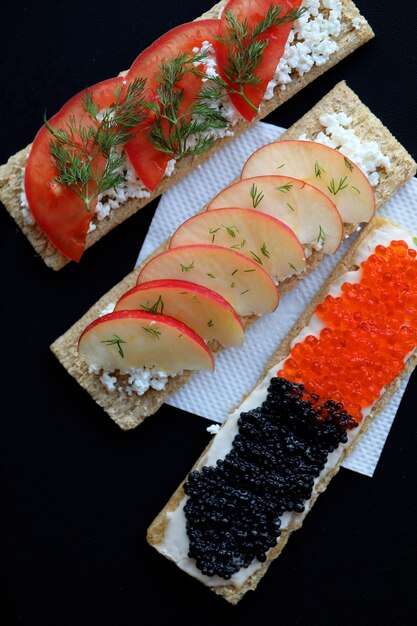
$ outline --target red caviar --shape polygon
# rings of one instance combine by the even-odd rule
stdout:
[[[377,400],[383,388],[398,376],[404,366],[404,359],[417,346],[417,253],[403,241],[392,241],[388,247],[378,245],[372,255],[361,264],[361,280],[357,283],[343,283],[339,297],[328,295],[316,308],[315,312],[326,326],[321,330],[319,338],[311,335],[295,345],[278,376],[303,384],[307,394],[318,394],[321,402],[330,399],[343,404],[344,409],[353,417],[360,421],[362,417],[361,409],[371,404]]]

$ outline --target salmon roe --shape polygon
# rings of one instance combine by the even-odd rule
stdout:
[[[404,358],[417,346],[417,251],[409,249],[405,241],[392,241],[388,247],[378,245],[372,255],[361,264],[361,278],[359,283],[343,283],[339,297],[328,295],[316,308],[315,312],[325,325],[318,337],[310,335],[294,346],[278,375],[291,381],[303,384],[307,394],[320,396],[320,401],[331,400],[342,404],[346,411],[359,422],[362,418],[362,409],[377,401],[383,388],[398,376],[404,366]]]

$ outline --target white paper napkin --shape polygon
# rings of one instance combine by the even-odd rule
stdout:
[[[248,331],[242,348],[223,350],[216,359],[215,373],[201,372],[194,375],[189,382],[169,399],[168,404],[219,423],[226,418],[230,409],[240,401],[243,395],[255,385],[267,361],[331,271],[352,242],[351,238],[343,243],[336,254],[325,258],[319,268],[302,280],[298,287],[282,299],[278,308],[273,314],[265,315]],[[138,264],[167,238],[184,220],[193,215],[234,178],[238,176],[248,156],[257,148],[277,138],[285,130],[270,124],[259,122],[216,154],[168,191],[163,194],[136,263]],[[408,381],[408,377],[350,456],[342,466],[372,477]],[[413,179],[398,192],[384,207],[380,212],[417,235],[417,179]]]

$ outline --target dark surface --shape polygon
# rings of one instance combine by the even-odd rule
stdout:
[[[238,607],[232,607],[156,553],[145,541],[145,531],[209,440],[205,421],[166,406],[131,433],[122,432],[60,366],[47,346],[79,318],[92,303],[132,268],[155,207],[153,203],[94,246],[77,266],[74,262],[56,274],[44,265],[4,209],[0,211],[1,261],[3,271],[2,376],[0,557],[1,579],[0,617],[3,625],[124,625],[160,623],[243,624],[383,625],[416,623],[416,413],[417,373],[412,377],[373,479],[342,470],[277,562],[273,564],[254,594],[249,593]],[[45,107],[51,115],[74,92],[127,68],[140,50],[169,28],[192,19],[211,6],[210,0],[165,3],[160,0],[112,3],[57,0],[53,3],[11,1],[2,11],[0,58],[3,63],[0,162],[29,143],[40,125]],[[415,36],[416,8],[412,1],[358,2],[378,37],[319,79],[271,116],[269,120],[288,127],[343,78],[416,158],[417,140],[415,129],[416,57]]]

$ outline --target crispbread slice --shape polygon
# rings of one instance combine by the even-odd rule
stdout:
[[[233,127],[234,136],[238,136],[256,121],[263,118],[294,95],[304,87],[374,36],[374,33],[351,0],[342,0],[343,14],[340,36],[336,39],[339,48],[326,63],[320,66],[315,65],[312,69],[301,77],[295,72],[292,80],[283,91],[277,85],[272,99],[263,102],[259,112],[251,124],[242,119]],[[10,158],[6,164],[0,167],[0,200],[29,240],[35,250],[52,269],[59,270],[70,261],[57,250],[36,224],[32,225],[25,223],[20,206],[20,196],[22,189],[22,171],[32,145],[28,146]],[[207,153],[197,156],[191,156],[181,159],[171,177],[165,177],[148,198],[128,200],[107,219],[97,222],[96,229],[87,236],[86,248],[88,248],[119,224],[145,206],[227,143],[233,140],[233,136],[217,140],[214,147]],[[225,6],[227,0],[222,0],[197,19],[217,18],[221,8]],[[361,18],[361,28],[355,29],[353,20]]]
[[[122,429],[129,429],[137,426],[148,416],[154,413],[166,400],[173,393],[187,381],[191,373],[169,378],[167,385],[163,391],[150,390],[140,397],[108,392],[100,382],[97,375],[89,374],[87,366],[78,358],[77,347],[78,337],[84,328],[100,315],[101,311],[111,302],[115,302],[122,293],[134,286],[138,272],[136,269],[104,296],[73,326],[51,345],[51,349],[67,370]],[[352,124],[359,136],[368,140],[374,139],[380,143],[391,160],[392,168],[388,171],[379,169],[380,181],[375,189],[377,209],[395,192],[399,186],[411,178],[416,172],[416,164],[408,153],[382,124],[359,99],[353,91],[342,81],[295,124],[282,135],[281,139],[294,139],[303,133],[312,138],[322,129],[318,118],[324,113],[343,111],[353,118]],[[307,261],[307,272],[312,271],[324,257],[320,252],[314,251]],[[288,292],[300,281],[294,276],[281,283],[279,289],[281,296]],[[168,239],[152,254],[145,260],[141,267],[153,256],[168,247]],[[248,317],[243,319],[244,327],[249,327],[257,318]],[[350,225],[345,227],[345,235],[350,234],[356,227]],[[212,345],[215,354],[221,349],[219,345]]]
[[[361,234],[332,272],[285,339],[275,351],[266,365],[255,387],[268,375],[269,370],[283,359],[288,356],[293,341],[308,323],[316,307],[328,293],[329,285],[347,271],[352,270],[352,260],[363,239],[379,226],[392,223],[385,218],[376,217],[365,228]],[[384,392],[376,403],[370,414],[366,417],[361,430],[349,446],[345,448],[336,466],[318,482],[313,492],[309,511],[320,494],[324,492],[331,479],[336,475],[342,463],[353,450],[369,427],[373,420],[382,410],[400,385],[403,378],[409,375],[417,365],[417,350],[416,348],[399,377],[386,386]],[[209,588],[222,597],[232,604],[237,604],[247,591],[255,589],[272,562],[279,556],[292,533],[302,527],[302,521],[295,526],[284,530],[276,547],[271,550],[266,561],[242,586],[238,588],[230,584]],[[167,514],[177,509],[184,496],[183,482],[164,508],[155,519],[148,530],[147,537],[149,543],[156,549],[163,540],[168,521]],[[204,458],[212,444],[209,444],[192,469],[197,469],[200,462],[204,465]],[[243,397],[242,401],[249,395],[250,391]]]

